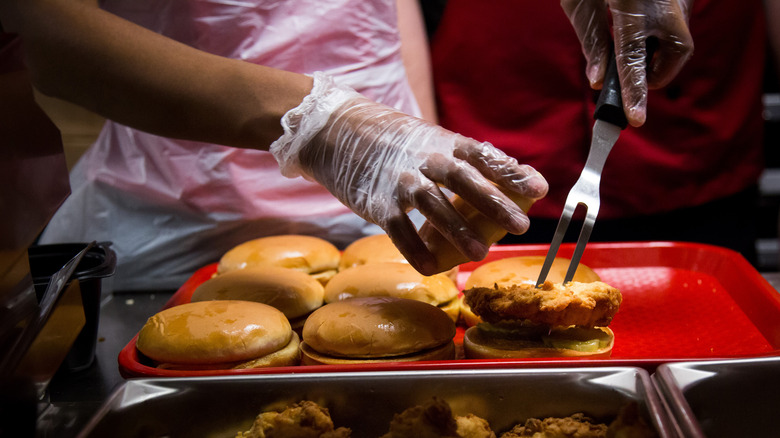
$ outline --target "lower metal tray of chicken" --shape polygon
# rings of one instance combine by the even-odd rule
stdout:
[[[578,368],[555,369],[430,370],[420,371],[290,374],[138,379],[127,380],[106,402],[82,432],[79,437],[195,436],[208,437],[235,437],[237,432],[248,430],[257,414],[274,405],[311,399],[328,409],[336,427],[349,427],[353,437],[379,437],[387,432],[394,415],[435,397],[447,401],[455,415],[473,414],[484,418],[498,435],[529,418],[562,417],[581,412],[600,422],[610,422],[624,405],[637,403],[641,415],[660,437],[672,437],[672,425],[645,369],[630,367]]]

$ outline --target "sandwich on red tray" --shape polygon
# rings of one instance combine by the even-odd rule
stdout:
[[[464,351],[467,358],[593,357],[609,357],[614,344],[614,334],[608,326],[620,307],[622,296],[617,289],[601,281],[573,281],[565,284],[547,281],[538,288],[530,281],[507,282],[499,269],[495,280],[490,287],[484,284],[467,287],[464,291],[464,303],[482,320],[464,333]],[[529,260],[518,260],[526,265]]]
[[[324,285],[337,272],[341,255],[337,247],[324,239],[312,236],[300,235],[276,235],[246,241],[234,247],[228,251],[219,259],[216,276],[244,268],[273,266],[298,270],[310,275]]]
[[[166,309],[150,317],[139,333],[136,344],[137,349],[158,368],[178,370],[219,370],[259,368],[298,365],[300,361],[300,338],[292,329],[288,320],[280,310],[263,303],[233,300],[216,300],[188,303]]]
[[[430,304],[438,307],[447,313],[454,322],[458,320],[460,309],[459,290],[455,283],[445,274],[436,274],[429,276],[422,275],[408,263],[388,262],[373,262],[365,264],[358,265],[342,270],[331,279],[324,289],[324,299],[326,303],[330,303],[351,298],[378,296],[385,296],[412,299]]]
[[[384,362],[436,361],[454,359],[456,353],[453,339],[456,333],[455,323],[444,311],[437,307],[417,300],[386,296],[372,296],[347,299],[326,304],[313,312],[304,324],[301,348],[303,365],[333,365],[362,364]]]
[[[288,319],[293,329],[300,334],[305,320],[312,311],[323,305],[324,301],[324,289],[321,283],[313,277],[299,270],[269,266],[253,266],[231,271],[213,277],[200,284],[193,292],[191,298],[192,302],[216,300],[235,300],[257,302],[269,305],[283,312]]]

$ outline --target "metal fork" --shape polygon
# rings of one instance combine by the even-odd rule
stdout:
[[[606,160],[622,129],[627,126],[627,120],[624,113],[614,53],[610,59],[602,90],[599,97],[594,115],[595,120],[590,150],[582,173],[568,194],[565,205],[535,287],[540,286],[546,279],[577,206],[582,204],[586,209],[586,216],[563,283],[570,282],[573,278],[586,245],[589,240],[600,206],[600,194],[599,189],[602,170]]]

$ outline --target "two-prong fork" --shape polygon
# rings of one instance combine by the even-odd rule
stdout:
[[[541,271],[536,283],[537,288],[545,281],[573,215],[578,205],[583,205],[586,209],[586,216],[575,247],[564,281],[566,283],[572,280],[592,231],[600,205],[600,194],[599,189],[602,170],[606,160],[620,133],[628,124],[624,113],[615,59],[613,53],[607,70],[602,90],[597,103],[594,115],[595,120],[590,150],[582,173],[568,194],[565,205]]]

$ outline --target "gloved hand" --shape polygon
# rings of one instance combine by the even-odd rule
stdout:
[[[492,183],[532,199],[542,198],[547,192],[547,181],[530,166],[520,164],[489,144],[475,141],[369,100],[350,88],[337,85],[325,74],[315,73],[313,90],[297,108],[289,111],[282,120],[285,133],[270,148],[286,177],[294,177],[300,175],[323,185],[342,202],[363,218],[382,227],[408,261],[421,273],[428,275],[436,273],[436,260],[421,239],[406,212],[416,208],[460,251],[474,261],[481,259],[487,254],[487,244],[454,209],[438,185],[446,186],[511,233],[520,234],[527,230],[529,221],[525,213]]]
[[[561,0],[561,5],[571,22],[581,43],[587,62],[586,74],[594,90],[601,88],[611,49],[610,45],[614,37],[614,47],[622,91],[623,102],[627,118],[632,126],[641,126],[646,118],[647,90],[663,87],[673,79],[693,52],[693,42],[687,24],[688,13],[692,0]],[[653,55],[650,66],[646,68],[647,48],[646,42],[649,37],[655,37],[659,44]],[[611,11],[613,36],[610,32],[607,8]]]

